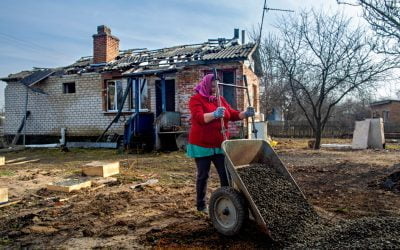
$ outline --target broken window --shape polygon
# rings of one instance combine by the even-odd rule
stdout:
[[[122,106],[123,102],[123,87],[122,80],[113,80],[107,82],[107,107],[108,111],[118,111],[118,109]]]
[[[75,82],[69,82],[67,83],[63,83],[63,93],[66,94],[71,93],[75,93],[76,91],[75,86]]]
[[[147,79],[140,78],[139,81],[139,111],[141,111],[145,112],[149,110],[149,105],[150,105],[149,101],[148,88]],[[133,80],[132,83],[132,87],[130,95],[130,108],[133,112],[135,109],[135,80]]]

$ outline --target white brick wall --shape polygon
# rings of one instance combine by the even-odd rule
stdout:
[[[27,124],[27,134],[32,135],[59,135],[61,127],[66,127],[68,136],[95,136],[100,135],[113,119],[115,115],[105,115],[103,110],[102,89],[102,78],[100,74],[96,73],[88,73],[80,75],[75,75],[53,76],[36,85],[49,95],[36,94],[30,91],[29,96],[28,110],[31,110],[31,115],[28,119]],[[175,79],[175,103],[176,111],[181,112],[182,116],[182,125],[188,129],[190,113],[188,109],[188,102],[193,93],[193,88],[198,81],[202,78],[205,70],[209,70],[213,65],[208,66],[196,66],[188,67],[177,73],[175,77],[167,78],[168,79]],[[6,115],[4,133],[6,134],[15,134],[20,124],[23,117],[25,101],[25,94],[26,88],[19,83],[8,83],[5,92],[5,111]],[[247,75],[250,86],[254,85],[258,87],[258,79],[251,70],[239,63],[215,65],[218,68],[236,69],[237,85],[243,85],[241,80],[244,72]],[[147,78],[150,101],[150,111],[155,113],[156,107],[155,81],[160,79],[153,76]],[[76,93],[70,94],[63,94],[63,83],[75,81]],[[110,128],[109,132],[123,134],[124,122],[119,122]],[[238,97],[238,106],[241,111],[247,106],[247,101],[243,91]],[[233,134],[237,134],[238,128],[243,125],[242,120],[234,123],[237,126],[230,126]],[[253,89],[250,87],[251,96]],[[124,110],[128,111],[126,105]],[[125,115],[127,119],[130,115]]]
[[[101,134],[112,120],[114,116],[108,116],[104,115],[102,103],[102,84],[101,75],[97,73],[89,73],[81,75],[52,76],[35,86],[40,88],[49,95],[37,94],[29,90],[28,109],[32,115],[28,118],[26,132],[31,135],[59,135],[61,127],[66,127],[68,136],[93,136]],[[5,134],[15,134],[20,124],[23,117],[25,104],[25,94],[26,88],[18,83],[8,83],[5,92]],[[66,94],[63,93],[63,82],[75,82],[76,89],[76,93]],[[111,127],[110,132],[123,134],[123,123],[119,122]]]

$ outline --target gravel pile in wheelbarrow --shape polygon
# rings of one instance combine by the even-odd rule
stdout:
[[[308,202],[304,198],[296,186],[273,168],[263,166],[259,164],[255,164],[248,167],[238,169],[237,171],[247,188],[261,214],[266,222],[271,234],[272,239],[278,242],[278,248],[282,247],[298,249],[400,249],[400,217],[385,217],[381,218],[373,217],[369,217],[347,221],[342,221],[333,225],[319,217]]]
[[[265,167],[259,164],[254,164],[248,167],[238,169],[237,171],[243,181],[256,205],[265,221],[271,234],[272,239],[279,242],[303,242],[313,237],[319,229],[323,230],[323,226],[319,217],[294,184],[273,168],[269,167]]]

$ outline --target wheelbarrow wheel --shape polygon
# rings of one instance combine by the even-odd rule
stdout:
[[[210,199],[209,211],[211,220],[215,228],[222,234],[227,236],[231,236],[239,233],[244,222],[248,217],[248,210],[247,206],[246,201],[243,195],[232,187],[222,187],[214,191]]]

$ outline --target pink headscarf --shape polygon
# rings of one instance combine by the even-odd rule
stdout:
[[[203,78],[197,85],[194,89],[194,90],[202,96],[206,97],[210,100],[208,101],[212,101],[216,100],[216,96],[212,96],[212,82],[214,78],[214,75],[212,74],[207,74],[207,75],[203,77]]]

